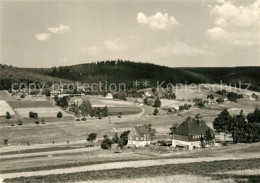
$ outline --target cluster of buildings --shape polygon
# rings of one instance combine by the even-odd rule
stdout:
[[[205,122],[197,120],[187,120],[176,126],[177,127],[173,130],[172,141],[172,147],[182,147],[191,150],[197,148],[202,148],[201,138],[205,138],[206,134],[210,132],[212,136],[212,144],[214,144],[215,140],[214,130],[213,130],[208,126],[207,126]],[[151,139],[149,129],[145,126],[139,125],[131,129],[131,130],[128,136],[128,146],[140,147],[144,147],[151,144]]]

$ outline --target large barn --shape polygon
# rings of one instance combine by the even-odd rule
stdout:
[[[194,149],[195,148],[201,148],[202,146],[201,140],[203,137],[204,139],[207,132],[207,131],[210,132],[213,138],[212,142],[213,140],[214,142],[214,131],[209,127],[208,127],[204,121],[192,119],[188,119],[183,122],[174,129],[172,142],[172,146],[174,147],[178,146],[182,147],[186,147],[190,150]]]

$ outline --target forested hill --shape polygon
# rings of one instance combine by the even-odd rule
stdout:
[[[238,83],[239,81],[251,83],[252,85],[251,89],[260,91],[260,81],[259,79],[260,67],[245,67],[223,68],[173,68],[146,63],[141,63],[118,60],[116,61],[103,61],[95,63],[91,63],[68,66],[45,68],[17,68],[1,65],[1,74],[0,72],[1,80],[0,87],[3,87],[3,81],[2,76],[4,76],[4,82],[23,81],[35,81],[40,82],[49,81],[47,82],[56,81],[62,78],[62,79],[89,83],[89,84],[99,82],[99,81],[111,83],[125,83],[129,87],[133,86],[133,82],[137,80],[141,82],[145,80],[149,81],[150,86],[156,86],[157,81],[176,84],[174,83],[218,83],[222,80],[224,82]]]
[[[224,67],[210,68],[204,67],[206,68],[181,68],[183,69],[192,72],[198,73],[203,75],[207,77],[207,76],[214,80],[219,82],[221,79],[223,82],[230,83],[236,83],[238,84],[239,82],[244,83],[249,83],[251,84],[250,89],[253,90],[260,91],[260,67]]]
[[[66,82],[66,83],[71,82],[73,82],[65,79],[59,78],[58,78],[50,76],[37,73],[34,72],[30,72],[25,69],[18,68],[10,66],[8,66],[0,64],[0,90],[6,89],[7,90],[11,88],[12,84],[17,83],[24,83],[27,85],[30,83],[37,83],[42,84],[44,83],[46,87],[52,86],[50,85],[53,83]]]
[[[172,68],[146,63],[139,63],[127,61],[122,61],[110,61],[76,65],[71,66],[57,67],[46,69],[26,69],[27,71],[39,73],[50,76],[55,77],[68,79],[76,81],[91,83],[102,81],[102,82],[106,81],[109,83],[126,83],[126,85],[130,87],[133,86],[133,81],[137,80],[141,82],[145,80],[149,81],[150,85],[155,86],[158,81],[168,83],[201,83],[212,82],[213,80],[204,76],[203,74],[196,73],[186,70],[176,68]]]

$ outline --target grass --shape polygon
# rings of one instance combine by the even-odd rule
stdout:
[[[47,101],[25,101],[20,100],[16,101],[8,101],[8,104],[13,108],[32,108],[37,107],[35,108],[48,107],[54,107],[54,105]]]
[[[136,114],[142,112],[142,110],[140,108],[136,107],[109,107],[108,109],[109,115],[118,115],[120,111],[124,115]]]
[[[10,107],[6,101],[0,100],[0,116],[6,116],[6,112],[9,112],[11,116],[15,115],[15,113],[11,107]]]
[[[38,148],[40,149],[31,149],[21,150],[20,153],[22,154],[31,153],[44,152],[59,151],[74,149],[77,149],[82,148],[84,147],[80,147],[66,146],[59,146],[61,147],[55,146],[57,147]],[[0,153],[0,156],[6,155],[10,155],[17,154],[20,152],[18,151],[7,151],[9,152],[4,152]]]
[[[27,177],[23,177],[3,180],[7,183],[12,182],[32,182],[36,183],[47,182],[69,182],[76,181],[74,182],[93,180],[99,180],[122,179],[129,179],[147,177],[167,176],[176,175],[193,175],[206,176],[212,177],[219,180],[228,178],[237,179],[242,177],[238,175],[225,174],[226,171],[235,170],[260,169],[260,159],[246,159],[244,160],[226,160],[210,162],[201,162],[182,164],[166,165],[146,167],[132,168],[114,169],[95,171],[82,172],[65,174],[51,175],[41,176]],[[249,176],[251,175],[243,175],[243,177],[251,181],[255,181],[260,180],[260,175]],[[221,176],[220,174],[214,174],[217,172],[222,172]]]
[[[22,108],[17,108],[15,109],[17,113],[18,113],[20,117],[24,118],[29,117],[29,112],[35,112],[37,113],[39,118],[53,117],[55,118],[57,117],[57,113],[60,111],[62,112],[63,116],[72,116],[61,109],[57,107],[51,106],[53,107],[38,107]]]
[[[135,158],[131,158],[125,159],[126,158],[120,159],[116,158],[118,159],[104,160],[92,160],[84,162],[71,163],[61,164],[56,164],[45,166],[37,166],[25,168],[21,168],[4,170],[0,171],[0,173],[7,173],[24,172],[37,171],[54,169],[67,168],[84,166],[98,164],[110,163],[119,162],[123,162],[141,160],[148,160],[167,159],[174,159],[187,158],[191,158],[194,156],[186,156],[178,155],[180,156],[168,157],[164,157],[140,156],[140,158],[136,159],[136,156]],[[80,153],[75,153],[75,155],[78,155]],[[57,157],[57,155],[54,156]],[[70,155],[72,155],[71,153]],[[41,157],[40,155],[39,157]]]

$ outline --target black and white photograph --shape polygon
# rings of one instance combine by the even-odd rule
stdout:
[[[0,183],[185,183],[260,183],[260,0],[0,0]]]

